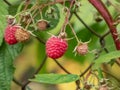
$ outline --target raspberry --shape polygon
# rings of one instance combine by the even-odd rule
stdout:
[[[77,53],[81,55],[84,55],[88,53],[88,44],[86,43],[80,43],[76,48]]]
[[[7,19],[7,24],[9,25],[13,25],[17,22],[16,21],[15,17],[14,17],[10,15],[8,15],[6,19]]]
[[[21,28],[19,29],[17,29],[15,33],[16,40],[19,42],[23,42],[29,39],[30,37],[30,33],[25,30]]]
[[[44,31],[42,30],[46,30],[49,26],[50,27],[48,22],[45,20],[39,20],[37,23],[38,29]]]
[[[103,85],[99,87],[99,90],[109,90],[108,86],[107,85]]]
[[[11,45],[15,44],[19,41],[16,40],[15,34],[16,30],[20,28],[21,27],[16,25],[12,26],[8,25],[5,30],[5,32],[4,37],[6,42]]]
[[[66,40],[53,36],[47,40],[46,45],[46,53],[48,57],[55,59],[60,58],[62,56],[64,56],[62,55],[66,52],[68,45],[66,41]]]

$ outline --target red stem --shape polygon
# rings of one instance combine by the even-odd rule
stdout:
[[[114,24],[114,21],[112,17],[107,9],[101,0],[88,0],[97,10],[99,12],[106,22],[109,28],[111,33],[114,40],[114,42],[116,46],[117,50],[120,50],[120,39],[119,41],[118,37],[119,39],[118,34],[116,27],[112,24]]]

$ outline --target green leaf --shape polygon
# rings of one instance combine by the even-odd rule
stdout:
[[[98,69],[102,63],[107,63],[111,61],[111,59],[119,58],[120,56],[120,51],[115,51],[111,52],[107,54],[105,54],[101,56],[97,59],[95,61],[95,65],[94,63],[93,69]]]
[[[11,85],[11,81],[12,81],[15,68],[13,66],[13,62],[15,58],[21,50],[22,49],[22,45],[20,44],[15,45],[11,46],[10,46],[5,43],[4,42],[0,48],[0,90],[10,90]]]
[[[0,46],[1,46],[3,39],[3,34],[5,29],[6,23],[6,16],[8,13],[6,4],[2,1],[0,3]]]
[[[29,81],[32,81],[40,83],[53,84],[59,84],[71,82],[75,81],[79,79],[79,76],[78,75],[70,74],[38,74],[40,75],[36,75],[35,78],[36,79],[32,79]]]
[[[92,11],[95,11],[95,8],[92,7],[88,1],[89,0],[82,0],[81,3],[82,6],[80,6],[78,14],[86,23],[87,25],[91,25],[95,22],[93,22],[94,18],[93,20],[93,14],[94,12]],[[83,28],[85,27],[81,24],[83,23],[80,23],[78,19],[75,17],[73,17],[72,20],[73,23],[74,21],[74,28],[77,32],[78,31]]]

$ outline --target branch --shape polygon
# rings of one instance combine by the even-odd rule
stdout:
[[[26,10],[28,7],[30,3],[30,0],[25,0],[25,6],[23,10]]]
[[[40,39],[42,38],[37,37],[36,38],[40,43],[45,44],[45,40]]]
[[[74,4],[75,0],[72,0],[70,4],[69,10],[68,8],[67,10],[65,20],[61,29],[61,32],[64,32],[67,24],[68,24],[71,14],[71,11],[70,11],[72,7]]]
[[[64,68],[58,61],[54,59],[54,60],[59,67],[65,72],[68,74],[72,74]]]
[[[74,14],[78,19],[89,31],[95,35],[100,38],[102,36],[97,33],[84,22],[75,11]]]
[[[114,25],[114,21],[112,17],[107,9],[101,0],[88,0],[97,10],[99,12],[106,22],[109,28],[113,38],[114,42],[116,46],[116,49],[119,50],[120,50],[120,40],[118,40],[118,33],[116,27]]]
[[[17,80],[14,78],[13,77],[13,82],[18,85],[22,87],[23,86],[22,83],[21,83]]]
[[[83,76],[90,70],[94,63],[91,63],[80,76],[81,78]]]
[[[11,6],[11,2],[10,4],[7,0],[3,0],[7,5]]]

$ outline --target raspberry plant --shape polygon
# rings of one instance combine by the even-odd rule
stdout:
[[[30,82],[35,82],[49,84],[59,84],[64,83],[75,82],[76,86],[74,90],[120,90],[120,78],[115,75],[111,73],[110,69],[116,65],[120,68],[120,42],[119,37],[120,9],[120,0],[21,0],[4,0],[0,2],[1,7],[0,10],[0,52],[0,90],[11,90],[11,83],[13,82],[20,86],[22,90],[32,90],[29,86]],[[29,45],[36,38],[40,44],[40,49],[39,53],[41,56],[39,59],[39,65],[38,69],[33,72],[31,76],[27,77],[28,79],[22,82],[16,79],[15,74],[15,70],[18,68],[15,68],[14,63],[16,61],[16,57],[18,57],[25,46]],[[74,74],[69,70],[62,65],[59,61],[59,59],[69,62],[70,58],[80,64],[86,61],[90,63],[88,67],[83,70],[79,73]],[[51,58],[66,74],[52,73],[52,74],[47,72],[43,74],[42,72],[42,68],[45,68],[46,64],[44,63]],[[92,80],[89,79],[93,76]],[[24,75],[23,77],[28,76]]]

